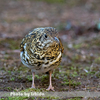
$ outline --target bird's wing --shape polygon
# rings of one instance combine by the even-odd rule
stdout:
[[[36,34],[32,32],[30,33],[24,37],[20,45],[20,51],[24,51],[24,47],[25,43],[30,44],[32,40],[36,37]]]

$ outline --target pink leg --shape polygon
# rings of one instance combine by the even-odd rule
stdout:
[[[30,88],[35,88],[34,80],[35,74],[36,73],[32,72],[32,87]]]
[[[49,90],[55,91],[54,90],[54,86],[53,88],[51,80],[52,72],[53,71],[49,71],[49,82],[50,80],[49,86],[46,90],[50,91]]]

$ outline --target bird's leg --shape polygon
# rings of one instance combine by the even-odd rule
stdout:
[[[52,73],[52,71],[49,71],[49,87],[45,90],[49,90],[47,91],[51,90],[54,91],[54,86],[53,88],[51,79]]]
[[[30,88],[35,88],[34,80],[35,74],[36,73],[32,72],[32,87]]]

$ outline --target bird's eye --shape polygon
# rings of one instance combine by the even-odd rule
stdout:
[[[45,38],[47,38],[47,35],[45,33]]]

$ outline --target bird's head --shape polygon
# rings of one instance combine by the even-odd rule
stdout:
[[[38,28],[34,29],[34,33],[35,31],[37,35],[37,41],[36,46],[39,48],[43,49],[47,49],[51,47],[53,47],[53,48],[57,46],[59,46],[60,42],[58,37],[58,33],[56,29],[52,27],[46,27],[44,28]]]

